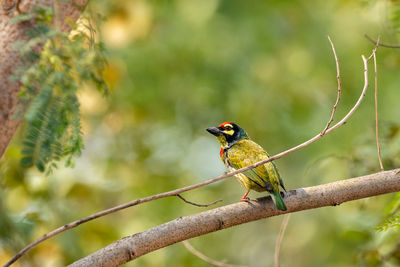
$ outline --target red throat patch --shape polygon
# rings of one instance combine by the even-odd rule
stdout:
[[[223,157],[224,149],[222,148],[221,147],[220,154],[221,160]]]
[[[217,127],[223,127],[227,124],[232,124],[229,122],[225,122],[221,124]]]

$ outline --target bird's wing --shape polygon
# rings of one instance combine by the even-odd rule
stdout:
[[[228,152],[229,163],[233,168],[238,169],[245,167],[260,161],[268,158],[268,154],[257,144],[250,140],[241,140],[231,147],[231,148]],[[251,170],[243,172],[244,175],[260,186],[269,190],[274,189],[279,187],[279,176],[274,165],[270,163],[268,163],[259,166]]]
[[[282,178],[281,178],[277,168],[274,162],[273,161],[265,164],[267,169],[269,173],[273,173],[277,178],[279,181],[279,185],[284,189],[285,193],[286,191]],[[269,157],[268,153],[267,156]]]

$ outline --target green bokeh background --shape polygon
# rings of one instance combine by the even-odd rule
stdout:
[[[104,75],[111,88],[111,95],[105,99],[91,87],[83,88],[80,95],[85,141],[85,149],[73,168],[60,167],[47,177],[34,169],[22,169],[19,164],[23,125],[0,162],[0,264],[4,262],[25,245],[54,228],[101,210],[135,199],[197,183],[221,174],[225,169],[219,158],[217,141],[204,128],[230,120],[239,124],[272,155],[294,146],[314,136],[324,128],[336,97],[336,66],[327,36],[332,36],[341,66],[342,98],[335,117],[340,119],[354,104],[363,88],[362,54],[369,55],[374,45],[363,37],[365,33],[375,37],[380,34],[384,42],[397,43],[398,1],[240,1],[236,0],[116,1],[91,1],[89,8],[103,15],[105,20],[97,31],[108,49],[109,66]],[[399,266],[395,256],[382,261],[382,255],[397,251],[398,232],[392,230],[380,233],[374,230],[390,209],[390,202],[395,198],[393,194],[292,214],[281,249],[281,266]],[[370,87],[363,103],[347,124],[315,143],[276,162],[288,189],[311,186],[379,171],[375,145],[373,87]],[[142,231],[180,216],[190,215],[205,210],[184,203],[177,198],[167,198],[140,205],[85,224],[47,241],[25,256],[17,266],[64,266],[120,238]],[[282,217],[275,217],[224,230],[191,240],[192,245],[211,258],[249,266],[273,266],[274,248]],[[379,109],[383,157],[386,170],[400,166],[399,148],[400,100],[399,50],[382,48],[378,52],[379,90]],[[125,266],[209,266],[186,250],[182,244],[176,244],[137,259]],[[187,199],[200,203],[223,199],[219,206],[238,201],[245,191],[233,178],[183,194]],[[372,64],[370,64],[370,83],[373,84]],[[252,198],[266,195],[252,192]]]

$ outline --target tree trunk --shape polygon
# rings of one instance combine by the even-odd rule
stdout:
[[[35,27],[35,23],[24,23],[14,24],[10,23],[10,19],[19,14],[19,12],[24,13],[32,12],[35,6],[54,6],[56,11],[54,23],[61,30],[66,31],[70,31],[68,20],[76,21],[89,0],[70,0],[66,1],[60,0],[2,0],[0,10],[0,158],[2,157],[10,141],[17,129],[21,121],[21,118],[14,118],[18,111],[24,109],[19,106],[18,95],[20,86],[20,82],[10,80],[21,60],[19,51],[13,49],[14,43],[18,41],[27,41],[26,32],[33,27]]]

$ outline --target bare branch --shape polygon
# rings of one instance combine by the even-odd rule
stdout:
[[[235,265],[229,264],[222,262],[214,260],[206,256],[197,250],[186,240],[185,240],[181,242],[183,243],[183,245],[193,254],[207,263],[208,263],[214,266],[221,267],[245,267],[242,265]]]
[[[384,169],[382,161],[381,151],[379,141],[379,131],[378,112],[378,84],[377,80],[378,78],[377,69],[376,56],[374,53],[373,57],[374,67],[374,71],[375,91],[375,128],[376,138],[376,142],[378,157],[380,168],[381,171],[384,171]],[[380,36],[378,36],[378,39],[376,43],[376,46],[379,46]]]
[[[101,266],[108,267],[120,265],[144,255],[148,253],[181,241],[241,224],[287,213],[329,206],[337,206],[344,202],[400,191],[400,169],[395,169],[356,178],[342,180],[326,184],[293,190],[286,193],[284,199],[288,210],[284,212],[276,209],[271,198],[267,197],[260,198],[254,201],[236,203],[188,216],[181,217],[166,223],[136,234],[121,239],[73,263],[69,267]]]
[[[42,242],[56,235],[69,229],[77,227],[81,224],[109,214],[143,203],[166,197],[172,196],[210,184],[249,170],[261,165],[280,158],[309,145],[320,139],[327,134],[333,131],[347,122],[347,121],[357,109],[361,103],[366,93],[368,86],[368,62],[376,52],[378,47],[377,45],[373,50],[371,55],[367,58],[362,54],[362,58],[364,67],[364,85],[360,96],[353,107],[350,110],[340,121],[325,131],[324,135],[318,134],[312,138],[298,145],[278,154],[243,168],[227,173],[221,175],[203,182],[174,190],[139,199],[134,200],[127,203],[116,206],[109,209],[98,212],[87,217],[70,223],[56,229],[44,235],[43,236],[27,246],[15,255],[5,266],[9,266],[10,265],[21,257],[28,251]]]
[[[280,267],[280,263],[279,258],[281,245],[285,231],[286,229],[291,216],[291,213],[285,215],[281,225],[280,231],[276,240],[275,253],[275,267]]]
[[[400,45],[391,44],[387,44],[379,42],[379,46],[390,48],[400,48]],[[368,35],[366,33],[364,36],[373,43],[376,44],[378,43],[378,40],[375,40]]]
[[[340,71],[338,58],[337,56],[333,42],[331,40],[330,36],[328,36],[328,39],[331,45],[332,50],[334,55],[336,65],[337,75],[337,82],[338,86],[337,91],[337,98],[335,103],[332,109],[331,117],[330,118],[324,129],[320,134],[321,136],[325,135],[325,134],[327,130],[330,126],[333,121],[336,110],[341,97],[341,86]]]
[[[222,199],[217,200],[212,202],[208,204],[198,204],[187,200],[182,196],[179,194],[175,195],[178,197],[186,203],[199,207],[208,207],[215,204],[219,202],[222,202]]]

